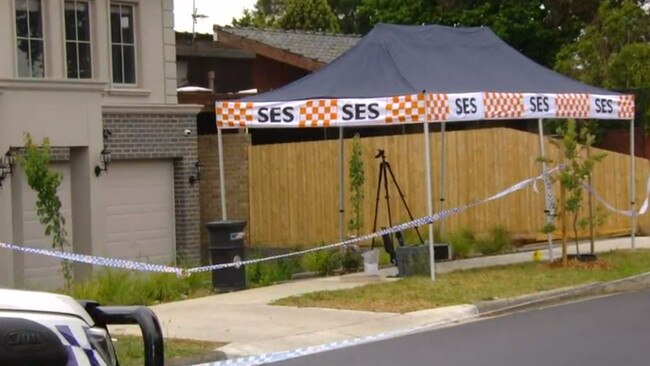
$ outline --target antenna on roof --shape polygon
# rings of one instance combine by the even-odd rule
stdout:
[[[192,41],[194,41],[196,36],[195,29],[195,25],[197,24],[197,20],[199,19],[208,18],[208,16],[203,14],[199,14],[197,9],[195,5],[195,0],[193,0],[192,10],[193,8],[193,10],[191,15],[193,20],[192,29]]]

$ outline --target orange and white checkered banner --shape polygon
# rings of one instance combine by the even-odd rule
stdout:
[[[401,96],[395,96],[387,100],[385,122],[388,123],[419,123],[426,122],[428,117],[427,108],[427,100],[426,95],[422,93],[423,94],[417,94]]]
[[[359,126],[386,125],[429,122],[551,118],[602,119],[633,119],[635,110],[634,97],[630,95],[553,94],[485,92],[483,93],[425,93],[375,98],[316,99],[299,101],[254,103],[225,101],[216,103],[216,119],[218,128],[283,128]]]
[[[523,96],[523,93],[493,93],[489,92],[484,94],[483,101],[485,114],[484,115],[485,119],[504,118],[521,118],[524,114],[525,108]]]

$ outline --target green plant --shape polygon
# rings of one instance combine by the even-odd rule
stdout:
[[[77,299],[93,299],[104,305],[147,305],[178,300],[199,294],[209,293],[211,289],[210,272],[200,273],[195,273],[188,277],[182,277],[167,273],[135,273],[122,270],[105,269],[96,272],[91,278],[81,282],[73,283],[66,293]]]
[[[298,272],[299,264],[297,260],[293,258],[286,258],[288,259],[283,259],[246,265],[245,268],[247,284],[251,288],[266,286],[286,281],[291,279],[294,273]]]
[[[364,189],[365,176],[361,146],[359,134],[356,134],[352,140],[352,150],[349,165],[349,184],[350,198],[352,206],[352,216],[348,223],[348,229],[355,231],[357,238],[360,234],[360,229],[364,226],[363,213]]]
[[[363,258],[359,252],[348,249],[343,254],[341,260],[341,266],[345,272],[349,273],[358,271],[361,266],[362,266],[363,262]]]
[[[66,251],[70,246],[65,225],[66,221],[61,211],[61,202],[57,194],[62,178],[61,174],[49,168],[51,159],[49,139],[45,138],[40,146],[35,143],[29,133],[24,134],[24,154],[18,156],[17,160],[23,169],[29,186],[36,192],[37,198],[36,202],[37,214],[40,223],[45,226],[45,235],[52,237],[52,247],[60,251]],[[62,260],[61,265],[61,271],[63,275],[65,288],[69,290],[73,279],[73,266],[68,260]]]
[[[458,259],[467,258],[473,254],[474,250],[474,244],[476,237],[475,233],[469,229],[465,228],[458,231],[448,234],[448,241],[452,248],[454,259]]]
[[[512,251],[513,247],[512,238],[504,226],[496,226],[491,229],[487,235],[479,236],[476,240],[476,248],[482,255],[489,255],[505,253]]]
[[[308,253],[303,256],[301,262],[303,269],[309,271],[318,273],[320,275],[330,275],[337,269],[341,267],[341,253],[337,250],[320,250],[318,251]]]
[[[593,221],[593,216],[586,219],[580,219],[580,212],[582,208],[583,194],[583,185],[592,173],[594,165],[605,157],[605,154],[587,154],[586,151],[594,144],[594,135],[590,132],[589,125],[578,127],[575,120],[569,120],[557,130],[562,136],[561,146],[562,156],[565,166],[559,173],[559,179],[561,187],[561,193],[560,212],[562,219],[563,247],[563,264],[567,262],[566,237],[566,214],[571,215],[574,241],[576,248],[576,253],[580,255],[578,241],[578,227],[586,227],[589,221]]]
[[[379,261],[378,265],[381,266],[393,265],[392,264],[390,260],[390,256],[383,248],[379,248],[380,252],[379,253]]]

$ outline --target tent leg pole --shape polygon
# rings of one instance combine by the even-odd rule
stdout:
[[[344,190],[344,152],[343,131],[343,127],[339,127],[339,238],[342,242],[344,240],[345,232],[345,213]]]
[[[544,181],[544,190],[545,194],[544,198],[545,204],[546,224],[552,224],[552,214],[550,204],[546,198],[550,193],[551,187],[548,186],[546,178]],[[544,139],[543,124],[543,119],[538,119],[538,124],[540,147],[540,154],[542,158],[546,158],[545,153]],[[553,240],[552,233],[548,232],[547,234],[548,248],[548,257],[550,262],[553,262],[554,258],[553,249]],[[545,175],[547,174],[547,166],[545,161],[542,161],[542,174]]]
[[[635,250],[635,236],[637,220],[636,213],[636,204],[635,200],[636,194],[636,186],[635,181],[636,177],[635,164],[635,138],[634,123],[634,119],[631,119],[630,122],[630,185],[630,209],[632,214],[631,219],[631,248]]]
[[[439,200],[440,200],[439,212],[443,211],[445,206],[445,177],[446,161],[445,157],[446,149],[446,138],[445,136],[446,124],[443,120],[441,123],[441,135],[440,158],[440,196]],[[439,231],[441,238],[444,234],[444,220],[441,220],[439,224]]]
[[[433,202],[431,182],[431,168],[430,145],[429,122],[424,122],[424,135],[425,155],[426,169],[425,167],[427,194],[427,216],[433,216]],[[429,252],[430,270],[431,280],[435,281],[435,272],[434,249],[434,224],[432,221],[428,226]]]
[[[222,132],[221,128],[217,128],[218,144],[219,171],[220,187],[221,208],[222,214],[222,220],[227,220],[226,205],[225,183],[224,172],[223,146]]]

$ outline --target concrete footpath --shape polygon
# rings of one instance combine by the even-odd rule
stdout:
[[[151,307],[158,316],[166,338],[179,338],[223,342],[229,343],[220,349],[229,358],[281,351],[362,337],[409,328],[420,327],[469,319],[478,315],[480,309],[474,304],[454,306],[418,311],[406,314],[276,306],[268,305],[273,301],[282,298],[316,291],[346,289],[373,283],[395,281],[396,268],[380,269],[380,276],[366,276],[362,273],[333,277],[307,279],[266,287],[158,305]],[[533,260],[532,251],[497,256],[476,258],[436,264],[436,271],[440,273],[473,268],[528,262]],[[630,237],[597,241],[596,248],[599,253],[617,249],[630,249]],[[650,237],[639,237],[636,241],[636,248],[650,248]],[[130,327],[112,327],[113,333],[139,333],[137,329]],[[580,245],[582,253],[588,252],[589,243]],[[547,249],[541,249],[543,258],[547,257]],[[556,258],[560,256],[560,249],[555,247]],[[576,250],[572,245],[568,253],[572,253]]]

